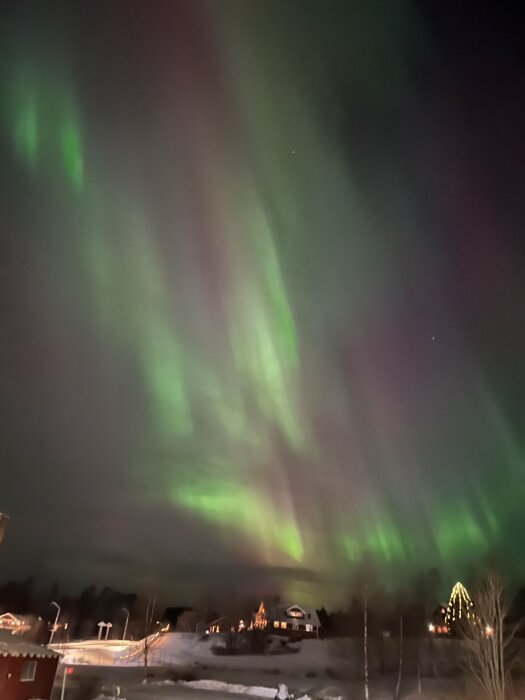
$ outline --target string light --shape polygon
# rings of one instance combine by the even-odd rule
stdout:
[[[474,619],[473,603],[467,590],[461,582],[457,582],[452,589],[445,617],[445,622],[450,628],[450,625],[463,618],[469,619]]]

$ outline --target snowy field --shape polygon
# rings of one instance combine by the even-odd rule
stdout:
[[[331,653],[328,643],[322,640],[305,640],[300,643],[300,652],[295,654],[233,656],[215,655],[212,649],[213,641],[204,640],[196,634],[184,633],[164,633],[151,638],[148,656],[150,666],[191,666],[200,664],[232,668],[245,664],[245,660],[249,659],[250,667],[258,669],[306,670],[329,666]],[[116,640],[102,641],[92,640],[52,646],[63,655],[63,662],[69,665],[143,666],[143,656],[143,642],[124,642]]]
[[[166,681],[160,674],[145,684],[135,669],[120,669],[104,667],[96,670],[96,675],[105,688],[101,695],[100,689],[91,696],[82,695],[83,698],[106,700],[117,697],[117,687],[121,691],[118,700],[240,700],[240,695],[249,696],[250,700],[276,698],[279,686],[285,679],[262,678],[265,686],[246,686],[236,683],[232,687],[225,682],[210,679],[187,683]],[[289,679],[288,691],[294,700],[362,700],[364,696],[363,682],[359,680],[341,683],[319,679],[314,681],[304,678],[293,677]],[[425,678],[420,695],[415,684],[409,681],[403,684],[401,696],[402,700],[459,700],[464,697],[455,690],[455,685],[451,681]],[[393,700],[396,681],[396,676],[390,676],[379,680],[370,680],[370,700]],[[88,669],[84,666],[79,674],[66,688],[65,700],[74,700],[77,696],[80,681]],[[60,700],[60,679],[57,680],[52,700]],[[253,677],[254,683],[261,682],[254,673]]]
[[[65,700],[74,700],[79,683],[92,676],[107,687],[106,694],[111,697],[111,688],[121,687],[121,698],[128,700],[239,700],[240,695],[263,699],[276,698],[279,684],[285,684],[295,699],[314,700],[360,700],[364,697],[363,682],[359,678],[362,663],[359,657],[359,646],[352,645],[350,640],[304,640],[299,644],[297,653],[225,656],[213,654],[211,640],[203,640],[193,634],[165,633],[153,638],[149,653],[149,684],[144,684],[142,642],[90,641],[55,646],[63,654],[65,663],[74,667],[69,696],[66,692]],[[422,694],[418,693],[417,682],[413,674],[408,673],[402,684],[404,700],[457,700],[462,695],[453,693],[456,683],[449,679],[422,678]],[[372,677],[370,685],[370,700],[390,700],[394,695],[396,675],[390,672],[379,679]],[[59,677],[53,700],[60,700]],[[189,682],[179,682],[182,676]]]

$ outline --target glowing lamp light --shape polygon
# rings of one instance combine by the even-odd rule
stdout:
[[[429,623],[428,626],[428,630],[430,633],[434,633],[435,631],[435,626],[431,623]]]
[[[487,625],[485,629],[485,633],[487,637],[491,637],[493,636],[494,630],[491,626]]]

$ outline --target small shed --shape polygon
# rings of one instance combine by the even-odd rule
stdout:
[[[0,635],[0,700],[29,700],[36,698],[43,700],[50,699],[60,654],[50,649],[28,642],[18,637],[2,631]]]

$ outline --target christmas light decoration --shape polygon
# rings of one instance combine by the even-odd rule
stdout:
[[[258,611],[254,615],[253,627],[256,629],[262,629],[266,628],[267,624],[267,619],[266,610],[263,602],[261,601]]]
[[[474,606],[466,588],[459,582],[457,582],[452,589],[447,608],[447,611],[445,617],[445,624],[449,627],[457,621],[462,619],[473,620],[475,619]]]

